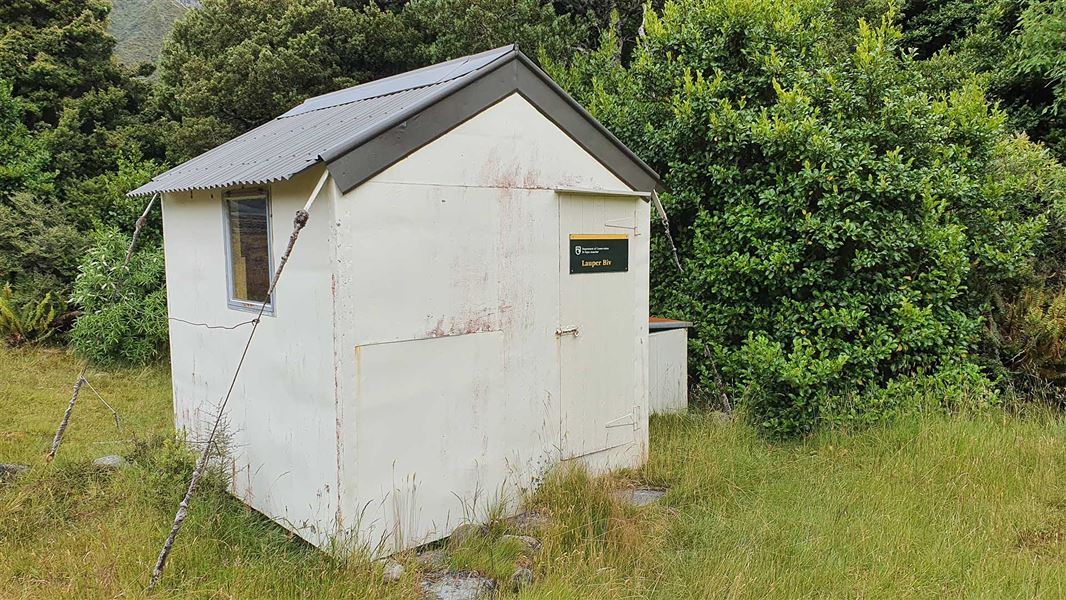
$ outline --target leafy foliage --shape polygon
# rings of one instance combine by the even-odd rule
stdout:
[[[412,68],[514,43],[534,57],[544,54],[558,60],[567,59],[574,47],[587,37],[585,20],[556,12],[552,5],[538,0],[512,0],[506,3],[495,0],[412,0],[404,9],[400,15],[408,30],[408,35],[418,42],[413,51],[418,60],[410,64]]]
[[[542,50],[552,56],[564,56],[585,35],[582,27],[567,16],[560,16],[541,0],[515,0],[504,3],[488,0],[415,0],[403,6],[385,8],[374,2],[337,5],[331,0],[261,2],[257,0],[206,0],[201,9],[190,11],[177,22],[160,58],[162,97],[170,98],[169,109],[182,124],[172,138],[182,157],[190,157],[281,114],[308,97],[516,41],[535,56]]]
[[[13,82],[15,95],[23,100],[25,110],[24,121],[32,130],[39,124],[56,125],[66,99],[78,97],[91,90],[108,87],[121,77],[121,72],[111,59],[114,41],[106,32],[106,20],[110,4],[101,0],[19,0],[0,4],[0,78]]]
[[[1009,117],[1009,126],[1047,144],[1060,160],[1066,157],[1066,135],[1062,122],[1061,110],[1064,88],[1063,84],[1066,17],[1066,3],[1061,0],[946,0],[938,2],[913,0],[903,4],[904,46],[916,48],[918,58],[929,59],[929,66],[947,80],[958,80],[975,71],[987,79],[992,96],[1001,102]]]
[[[76,274],[81,253],[87,245],[88,239],[73,226],[64,206],[42,202],[34,196],[22,193],[0,202],[0,285],[12,284],[16,304],[39,299],[49,292],[55,297],[66,298]]]
[[[96,232],[93,246],[85,253],[74,287],[72,301],[82,308],[84,313],[76,322],[71,334],[71,342],[77,353],[98,364],[107,365],[143,365],[164,356],[168,337],[163,251],[157,246],[134,252],[125,271],[121,267],[130,239],[116,229],[110,228]]]
[[[54,175],[47,170],[49,157],[46,149],[37,139],[32,136],[21,120],[21,107],[12,95],[12,84],[0,78],[0,202],[8,201],[15,192],[41,193],[51,191]]]
[[[57,308],[50,294],[46,294],[43,298],[36,302],[31,301],[21,305],[16,302],[10,284],[0,287],[0,336],[11,346],[40,343],[51,337],[56,331]]]
[[[570,14],[576,18],[585,17],[589,20],[593,32],[599,36],[608,35],[618,39],[620,43],[617,47],[620,54],[616,57],[620,60],[629,57],[638,40],[640,27],[643,20],[643,14],[646,6],[653,6],[658,9],[662,7],[662,1],[646,2],[642,0],[555,0],[554,7],[562,14]],[[593,38],[587,41],[593,43],[597,40]]]
[[[905,48],[913,48],[919,58],[929,58],[942,49],[964,38],[975,30],[995,6],[998,0],[910,0],[903,3],[900,24],[903,32],[902,43]]]
[[[172,96],[176,113],[185,118],[215,120],[220,136],[228,139],[282,113],[309,96],[327,92],[355,83],[365,76],[353,60],[358,43],[368,35],[368,22],[360,22],[353,11],[335,6],[331,0],[261,2],[254,0],[209,0],[177,21],[161,55],[161,80],[166,96]]]
[[[990,332],[1001,355],[1001,360],[1027,392],[1042,396],[1058,403],[1066,403],[1066,288],[1055,291],[1039,287],[1025,289],[1011,304],[1000,307],[999,316],[991,325]]]
[[[611,65],[609,48],[582,58],[560,76],[591,110],[665,174],[671,193],[665,197],[686,272],[677,275],[661,245],[657,248],[653,305],[661,312],[695,318],[699,333],[761,427],[774,434],[800,434],[836,416],[824,412],[841,397],[858,397],[906,378],[956,372],[967,364],[981,332],[982,316],[994,293],[1014,289],[1030,278],[1044,242],[1052,200],[1024,180],[1009,176],[1012,152],[1030,151],[1026,141],[1009,138],[1004,114],[991,107],[975,81],[941,95],[898,45],[901,33],[887,17],[876,28],[860,23],[850,49],[841,54],[831,4],[820,0],[719,2],[694,0],[666,3],[662,13],[650,12],[645,19],[646,36],[628,69]]]

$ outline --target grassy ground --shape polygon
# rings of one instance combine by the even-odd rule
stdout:
[[[704,598],[901,597],[1066,598],[1066,421],[1050,415],[1022,417],[997,414],[926,418],[854,434],[828,433],[802,442],[772,445],[758,438],[749,428],[696,415],[653,422],[651,462],[628,478],[671,487],[663,503],[640,510],[616,503],[609,494],[620,478],[591,480],[578,473],[557,473],[530,502],[551,515],[551,525],[541,534],[545,547],[532,563],[537,579],[521,598]],[[169,383],[164,370],[90,374],[90,381],[125,418],[119,434],[108,411],[91,395],[83,395],[57,463],[46,467],[41,460],[70,391],[78,364],[58,352],[0,350],[0,462],[32,463],[31,473],[0,484],[0,598],[141,597],[150,567],[182,492],[190,460],[165,437],[170,428]],[[383,585],[377,567],[360,560],[333,561],[289,536],[227,496],[213,483],[198,498],[157,597],[376,597],[417,598],[417,571],[409,567],[400,583]],[[492,537],[458,549],[452,563],[504,577],[522,550]],[[112,474],[88,466],[90,458],[115,451],[132,456],[133,466]]]

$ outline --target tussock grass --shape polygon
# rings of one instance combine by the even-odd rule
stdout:
[[[1022,415],[993,412],[952,417],[930,415],[853,433],[831,431],[796,443],[767,443],[746,426],[697,415],[657,419],[653,422],[651,460],[643,470],[595,479],[578,470],[557,469],[527,502],[551,519],[539,535],[544,547],[536,557],[525,556],[521,547],[500,537],[508,527],[495,523],[489,537],[455,547],[450,564],[505,579],[515,562],[532,565],[537,581],[520,598],[714,598],[903,597],[1066,598],[1066,420],[1040,411]],[[193,461],[170,437],[169,380],[162,369],[93,374],[91,380],[124,417],[126,431],[119,436],[106,409],[85,395],[55,465],[41,463],[78,366],[62,353],[36,350],[0,351],[0,461],[33,464],[31,473],[0,483],[0,598],[140,597]],[[156,597],[232,598],[285,597],[416,598],[419,592],[417,571],[411,564],[399,584],[383,585],[378,566],[358,558],[336,561],[307,546],[224,493],[222,481],[214,479],[200,493]],[[670,487],[660,504],[636,509],[610,493],[632,481]],[[113,473],[90,466],[92,457],[116,451],[131,458],[131,467]]]

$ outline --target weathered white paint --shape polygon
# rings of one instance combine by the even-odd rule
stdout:
[[[333,372],[332,265],[332,205],[319,202],[286,269],[283,283],[276,291],[275,316],[264,316],[228,406],[227,424],[233,461],[230,470],[233,494],[314,544],[328,544],[328,527],[337,511],[336,418]],[[227,307],[223,196],[220,191],[166,194],[162,201],[169,315],[180,320],[216,325],[232,325],[252,319],[256,314]],[[192,440],[205,438],[208,424],[226,391],[249,331],[247,325],[231,330],[206,328],[172,320],[169,327],[176,427],[186,430]],[[321,170],[316,169],[270,187],[274,257],[277,261],[290,236],[295,210],[302,208]]]
[[[649,399],[650,409],[653,414],[681,412],[686,411],[688,406],[687,385],[687,328],[677,328],[650,332],[649,338]]]
[[[331,182],[315,205],[277,293],[277,315],[263,322],[231,403],[229,419],[234,436],[234,493],[322,549],[366,549],[378,556],[444,537],[460,522],[482,518],[494,502],[512,508],[552,464],[575,457],[594,470],[639,465],[647,456],[648,335],[647,330],[649,206],[641,197],[587,195],[586,190],[627,191],[627,187],[522,98],[514,94],[344,195]],[[227,308],[220,193],[170,194],[164,200],[170,315],[211,324],[233,324],[253,316]],[[224,391],[248,329],[218,330],[171,323],[176,423],[194,433]],[[571,276],[567,271],[568,233],[627,232],[630,236],[630,272]],[[291,216],[306,200],[321,171],[317,169],[272,187],[272,217],[276,257],[291,230]],[[577,325],[587,336],[560,338],[555,332],[563,325]],[[581,188],[581,195],[555,192],[559,188]]]
[[[647,426],[647,335],[634,335],[634,331],[647,332],[648,299],[647,268],[630,268],[628,272],[588,274],[569,274],[569,234],[628,234],[631,254],[648,255],[647,229],[637,225],[648,220],[648,203],[631,198],[607,196],[599,197],[565,194],[560,197],[560,238],[566,246],[560,266],[560,328],[576,332],[560,337],[562,384],[561,390],[563,441],[563,458],[579,460],[593,471],[641,463],[646,453]]]

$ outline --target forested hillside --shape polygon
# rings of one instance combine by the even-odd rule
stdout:
[[[116,38],[115,57],[124,64],[133,66],[143,63],[155,63],[159,56],[163,41],[169,33],[175,20],[181,17],[186,11],[199,6],[198,0],[113,0],[108,32]]]

